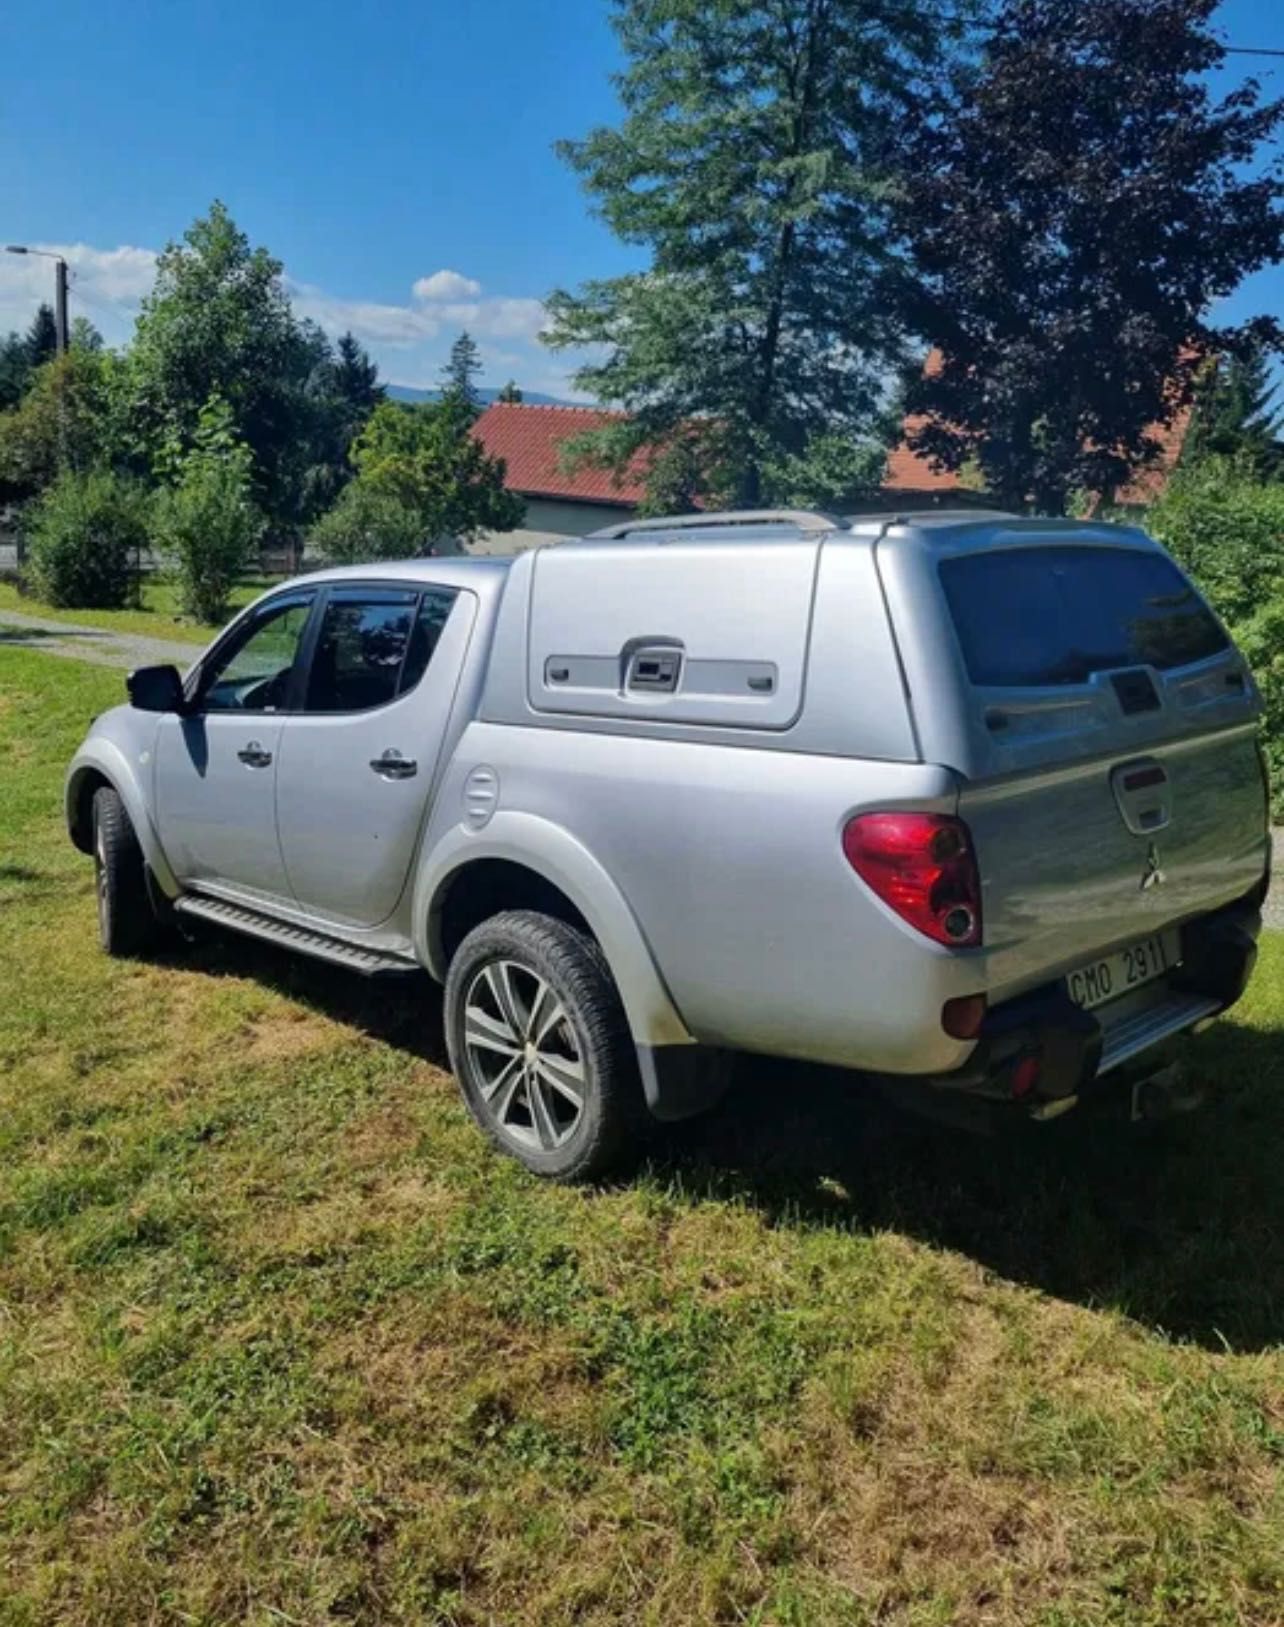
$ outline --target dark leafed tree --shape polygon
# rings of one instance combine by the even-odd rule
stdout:
[[[897,266],[889,219],[895,134],[922,104],[924,81],[942,59],[962,4],[940,9],[918,0],[616,0],[615,23],[627,63],[618,81],[622,122],[560,147],[615,235],[650,254],[648,269],[551,296],[551,345],[600,347],[604,357],[579,369],[578,386],[629,415],[627,420],[579,441],[574,450],[623,470],[640,448],[650,448],[657,474],[671,485],[671,460],[653,455],[682,430],[682,490],[690,496],[690,459],[698,454],[702,490],[749,504],[807,490],[806,467],[811,444],[825,436],[829,469],[836,434],[859,448],[871,435],[892,366],[901,355]]]
[[[0,412],[17,406],[26,390],[31,370],[26,338],[15,332],[10,332],[0,343]]]
[[[1200,373],[1190,424],[1183,443],[1182,460],[1185,465],[1210,456],[1231,457],[1261,478],[1278,479],[1284,472],[1284,443],[1281,439],[1281,408],[1275,403],[1279,387],[1271,382],[1268,355],[1259,349],[1240,356],[1220,356],[1208,362]]]
[[[332,350],[322,335],[315,339],[318,360],[305,389],[293,402],[291,410],[296,424],[298,445],[309,459],[299,473],[299,516],[311,520],[329,508],[354,474],[350,459],[351,447],[377,407],[386,399],[386,391],[378,380],[378,367],[353,334],[348,332],[340,336]]]
[[[28,329],[25,341],[29,367],[35,369],[53,357],[57,351],[57,326],[53,310],[49,305],[41,303]]]
[[[452,345],[448,360],[442,371],[442,399],[475,415],[480,412],[481,401],[476,382],[482,366],[478,346],[467,331],[462,331]]]
[[[1216,0],[1005,0],[979,63],[955,74],[947,105],[910,145],[898,224],[910,242],[920,278],[917,324],[940,358],[910,385],[909,407],[928,416],[911,438],[918,449],[948,469],[976,461],[990,489],[1008,505],[1062,513],[1076,488],[1109,495],[1160,450],[1155,433],[1188,404],[1205,357],[1279,337],[1266,319],[1226,331],[1210,322],[1209,309],[1250,271],[1280,258],[1284,232],[1280,172],[1262,163],[1261,149],[1281,122],[1281,102],[1263,103],[1252,80],[1217,102],[1206,80],[1226,54],[1209,27]]]
[[[521,404],[524,398],[523,393],[514,380],[510,379],[500,390],[496,397],[496,401],[507,404]]]
[[[386,389],[379,382],[377,365],[351,332],[346,332],[337,341],[332,373],[334,391],[347,408],[356,432],[386,396]]]

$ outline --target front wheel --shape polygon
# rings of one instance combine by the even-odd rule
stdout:
[[[118,792],[105,785],[95,792],[93,800],[93,847],[99,932],[102,947],[111,956],[135,956],[154,946],[163,934],[147,885],[145,861],[132,824]]]
[[[469,1112],[493,1142],[536,1174],[565,1181],[591,1180],[606,1173],[639,1147],[648,1125],[633,1047],[619,996],[602,953],[590,937],[560,920],[532,911],[511,911],[490,918],[467,936],[451,962],[445,993],[446,1038],[453,1067]]]

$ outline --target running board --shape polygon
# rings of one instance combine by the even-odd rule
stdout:
[[[387,952],[364,948],[334,937],[294,925],[241,905],[202,895],[185,894],[173,902],[173,910],[178,915],[232,930],[294,952],[304,954],[370,977],[413,974],[421,970],[415,962]]]

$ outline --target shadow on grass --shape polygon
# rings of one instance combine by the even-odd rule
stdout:
[[[984,1139],[925,1123],[887,1106],[860,1075],[799,1064],[744,1058],[732,1091],[717,1109],[700,1119],[665,1129],[653,1150],[653,1173],[692,1203],[730,1197],[752,1205],[781,1227],[898,1231],[932,1245],[957,1250],[1005,1278],[1082,1305],[1112,1307],[1159,1331],[1216,1349],[1254,1350],[1284,1341],[1284,1034],[1264,1033],[1228,1019],[1189,1048],[1190,1069],[1212,1089],[1211,1103],[1197,1113],[1157,1128],[1130,1125],[1122,1100],[1007,1136]],[[434,1065],[446,1068],[439,989],[427,978],[378,983],[248,942],[210,935],[182,953],[181,962],[216,975],[249,976]]]
[[[777,1225],[899,1231],[935,1246],[957,1250],[1006,1278],[1083,1305],[1112,1307],[1153,1328],[1216,1349],[1252,1350],[1284,1342],[1284,1035],[1262,1033],[1227,1020],[1188,1049],[1190,1070],[1211,1089],[1205,1108],[1161,1126],[1133,1126],[1119,1097],[1045,1127],[1023,1124],[1008,1135],[982,1138],[924,1123],[889,1107],[856,1074],[760,1061],[745,1065],[737,1090],[710,1116],[677,1128],[670,1138],[670,1164],[686,1192],[738,1195],[763,1209]]]

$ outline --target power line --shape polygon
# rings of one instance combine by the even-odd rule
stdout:
[[[1259,48],[1226,46],[1223,51],[1227,54],[1257,56],[1279,58],[1284,58],[1284,48]]]

